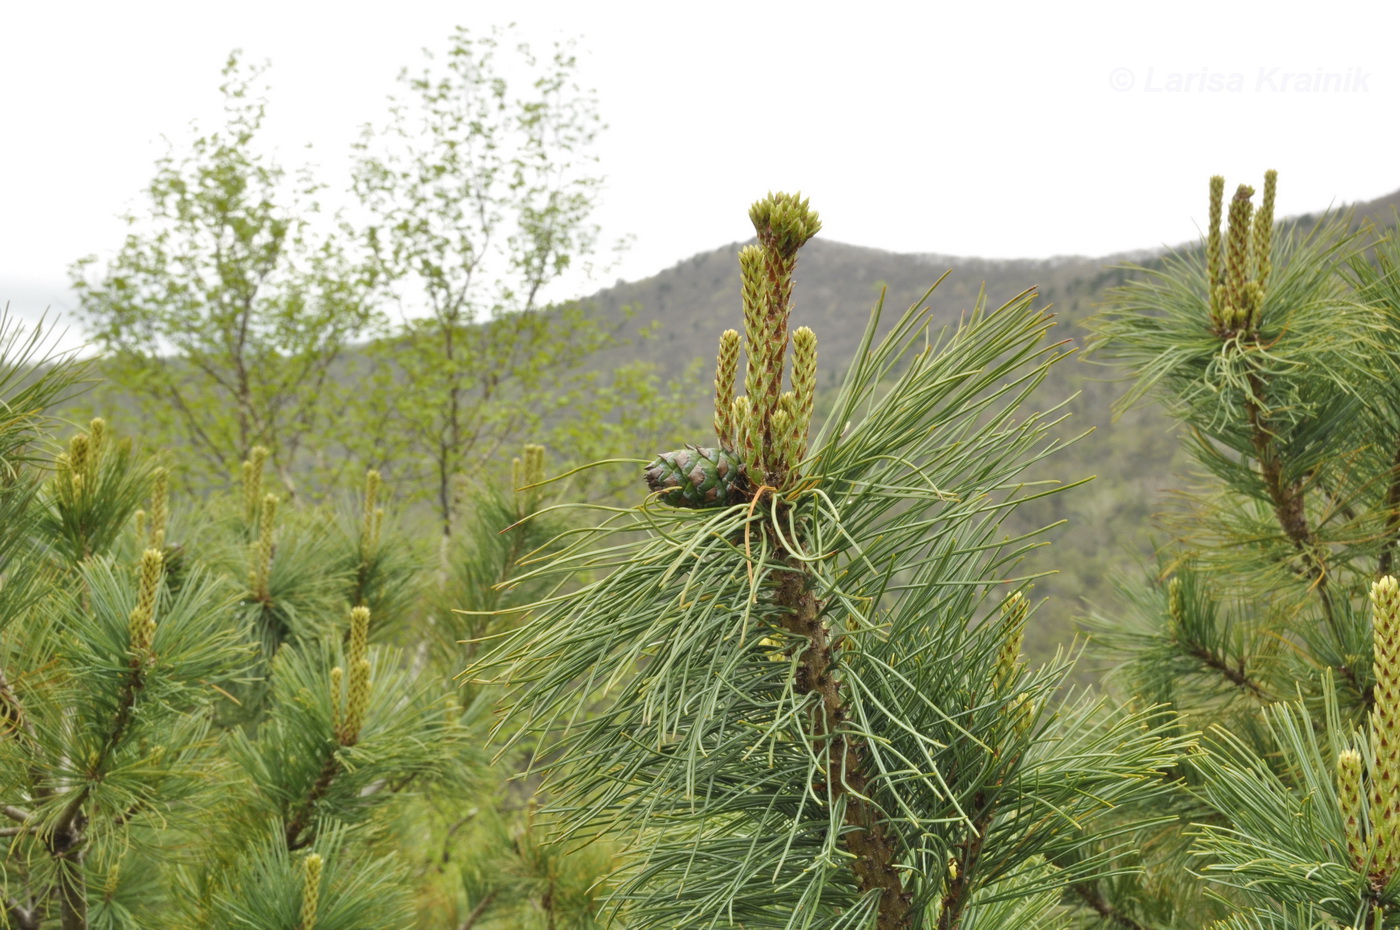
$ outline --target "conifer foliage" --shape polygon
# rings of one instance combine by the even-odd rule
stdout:
[[[34,362],[22,352],[3,359],[10,414],[0,426],[5,469],[0,574],[0,795],[4,816],[3,925],[21,930],[197,926],[321,929],[412,926],[412,906],[404,865],[385,856],[393,838],[384,814],[403,807],[413,790],[461,777],[463,727],[444,675],[421,678],[402,652],[374,642],[372,605],[387,588],[372,564],[360,574],[338,570],[334,550],[310,511],[291,521],[279,514],[278,496],[260,487],[263,455],[258,449],[244,473],[246,494],[230,517],[214,511],[191,521],[169,507],[169,472],[96,418],[41,470],[42,408],[78,374],[71,361],[42,368],[25,383],[14,368]],[[374,549],[382,514],[368,497],[365,517]]]
[[[1096,350],[1132,373],[1129,401],[1151,393],[1180,423],[1200,475],[1165,518],[1172,539],[1160,552],[1160,575],[1134,590],[1134,615],[1093,618],[1095,636],[1122,661],[1116,678],[1131,696],[1170,704],[1182,726],[1205,731],[1204,751],[1185,758],[1176,840],[1144,842],[1145,850],[1192,844],[1191,869],[1147,854],[1151,890],[1120,885],[1114,907],[1143,927],[1199,927],[1219,916],[1219,928],[1386,928],[1400,926],[1400,802],[1397,634],[1400,617],[1394,565],[1400,501],[1400,246],[1338,216],[1275,228],[1276,173],[1270,171],[1256,211],[1252,186],[1240,185],[1226,204],[1224,178],[1209,181],[1210,225],[1201,248],[1173,255],[1122,289],[1099,322]]]
[[[750,213],[759,241],[740,253],[744,331],[720,336],[714,441],[660,456],[647,470],[652,497],[559,540],[555,551],[524,578],[556,585],[472,671],[510,684],[503,737],[538,739],[547,788],[569,820],[564,835],[616,828],[636,843],[612,901],[615,915],[637,926],[868,927],[887,930],[1049,926],[1064,883],[1115,869],[1113,843],[1087,851],[1095,818],[1117,804],[1166,790],[1147,774],[1170,761],[1178,744],[1158,731],[1152,713],[1120,713],[1086,699],[1052,700],[1065,668],[1027,669],[1018,656],[1021,632],[1033,619],[1025,557],[1039,534],[1009,539],[1001,521],[1019,501],[1049,491],[1023,475],[1058,447],[1055,412],[1027,410],[1029,396],[1062,351],[1044,340],[1051,324],[1029,291],[992,311],[980,300],[955,326],[934,334],[928,310],[916,305],[879,338],[879,306],[824,426],[812,437],[818,337],[790,323],[798,251],[821,227],[816,213],[798,196],[776,194],[755,203]]]

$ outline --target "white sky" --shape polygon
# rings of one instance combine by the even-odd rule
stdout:
[[[26,316],[69,305],[65,269],[79,256],[113,251],[125,232],[116,215],[136,205],[167,142],[188,139],[191,118],[217,126],[219,70],[231,48],[271,62],[268,136],[290,167],[307,157],[340,173],[361,123],[380,120],[399,69],[421,62],[421,47],[443,48],[451,29],[516,21],[541,50],[554,38],[579,37],[582,82],[597,89],[608,128],[597,151],[609,183],[598,216],[607,237],[636,236],[623,262],[601,280],[572,285],[581,294],[617,278],[645,278],[693,254],[748,236],[746,205],[769,189],[802,191],[822,214],[827,238],[897,251],[1005,257],[1112,253],[1192,239],[1203,216],[1208,175],[1255,183],[1270,166],[1281,171],[1279,211],[1299,214],[1400,189],[1400,56],[1395,52],[1400,3],[1276,3],[1268,6],[1225,2],[1123,3],[856,3],[813,3],[389,2],[92,3],[0,1],[0,300]],[[1347,89],[1302,93],[1284,74],[1340,73]]]

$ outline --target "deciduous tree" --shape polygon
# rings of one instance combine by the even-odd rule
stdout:
[[[371,263],[358,260],[347,230],[322,228],[317,198],[323,187],[306,168],[294,175],[258,148],[266,107],[262,89],[263,67],[248,67],[235,52],[225,65],[221,88],[227,122],[161,159],[147,194],[147,209],[126,216],[133,230],[109,262],[90,256],[73,265],[72,279],[91,338],[104,352],[103,371],[124,397],[139,408],[152,442],[173,444],[194,454],[188,477],[223,477],[228,462],[244,460],[255,445],[267,446],[284,484],[295,490],[295,464],[307,438],[321,431],[340,409],[346,386],[336,376],[336,364],[352,340],[366,333],[375,319],[376,274]]]
[[[430,54],[422,71],[404,71],[387,126],[364,131],[354,185],[372,220],[370,232],[386,276],[396,283],[407,314],[401,330],[372,351],[382,390],[363,391],[366,457],[390,463],[430,491],[444,536],[450,536],[460,509],[453,488],[459,474],[475,475],[498,451],[528,440],[571,450],[596,448],[597,435],[620,417],[627,433],[651,434],[677,408],[652,372],[633,365],[606,374],[581,370],[581,363],[616,340],[614,329],[576,303],[548,303],[551,285],[596,259],[599,233],[593,218],[602,182],[593,145],[601,126],[596,97],[579,85],[573,49],[565,44],[539,57],[503,29],[483,36],[459,27],[441,58]]]

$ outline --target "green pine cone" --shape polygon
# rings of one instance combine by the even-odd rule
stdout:
[[[747,486],[746,466],[734,454],[721,449],[689,447],[661,454],[647,468],[646,477],[650,490],[662,492],[658,499],[671,506],[695,509],[722,506],[738,500]]]

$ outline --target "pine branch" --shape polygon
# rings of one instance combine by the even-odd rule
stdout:
[[[970,824],[970,831],[955,846],[960,852],[956,859],[956,867],[947,884],[947,889],[941,899],[937,930],[960,930],[965,913],[976,887],[974,879],[981,857],[986,837],[997,812],[996,802],[979,789],[973,796],[971,810],[978,812]],[[1002,774],[996,776],[996,783],[999,787],[1004,781],[1004,773],[1014,770],[1021,761],[1021,753],[1017,752],[1006,757]],[[950,785],[956,779],[954,772],[949,775]]]
[[[476,905],[460,925],[458,930],[470,930],[485,912],[488,907],[492,904],[496,896],[497,892],[494,889],[485,895]]]
[[[28,743],[30,751],[34,754],[28,766],[31,798],[43,800],[51,796],[52,790],[44,784],[37,756],[41,751],[33,722],[28,718],[18,697],[9,686],[2,667],[0,669],[0,721],[5,724],[4,731],[0,731],[0,736],[7,732]],[[7,807],[7,813],[11,808]]]
[[[294,851],[303,848],[313,842],[315,838],[314,832],[308,835],[303,836],[310,825],[310,821],[317,804],[329,789],[340,769],[339,758],[333,751],[325,761],[318,777],[306,799],[286,826],[284,833],[287,850]]]
[[[3,667],[0,667],[0,723],[4,723],[4,732],[27,735],[32,743],[36,741],[32,722],[28,720],[18,697],[11,688],[5,675]]]
[[[1145,926],[1114,907],[1100,891],[1096,882],[1071,884],[1071,890],[1091,909],[1112,926],[1124,930],[1149,930]]]
[[[1385,510],[1385,528],[1381,553],[1376,574],[1378,578],[1391,574],[1396,546],[1400,541],[1400,442],[1397,442],[1396,449],[1391,464],[1391,478],[1386,497]]]
[[[50,849],[58,853],[58,847],[63,844],[65,849],[81,844],[81,832],[82,808],[92,790],[94,777],[99,777],[106,762],[130,725],[137,695],[144,686],[141,659],[134,656],[131,661],[130,672],[124,685],[113,722],[96,760],[89,768],[90,777],[73,795],[56,821],[51,836]]]
[[[993,818],[993,810],[987,803],[985,796],[980,792],[974,798],[974,808],[981,809],[985,808],[973,823],[971,833],[958,844],[957,848],[961,850],[958,860],[959,864],[956,875],[950,879],[947,890],[941,899],[937,930],[960,930],[965,909],[970,902],[973,889],[972,877],[980,858],[987,831]]]
[[[1272,432],[1268,427],[1266,414],[1261,408],[1267,385],[1257,370],[1249,373],[1249,395],[1245,400],[1245,410],[1252,432],[1251,439],[1264,483],[1274,507],[1279,524],[1310,570],[1313,588],[1317,593],[1329,628],[1338,642],[1343,642],[1329,586],[1327,565],[1318,551],[1314,534],[1307,520],[1303,490],[1295,484],[1286,484],[1282,475],[1282,466]]]
[[[83,808],[104,766],[131,723],[137,694],[145,685],[141,657],[132,657],[128,678],[124,683],[114,720],[95,762],[89,766],[89,777],[80,788],[76,789],[47,834],[46,845],[55,862],[57,870],[56,891],[59,899],[61,930],[87,930],[87,892],[83,866],[87,821]]]
[[[810,723],[813,739],[826,741],[826,788],[832,804],[843,798],[846,802],[846,826],[853,828],[841,836],[844,844],[856,858],[853,867],[861,894],[878,889],[881,894],[876,927],[880,930],[907,930],[911,925],[912,895],[905,890],[900,874],[894,864],[898,849],[886,830],[881,810],[870,798],[862,745],[843,731],[846,713],[839,683],[832,674],[834,654],[827,630],[821,620],[822,604],[810,593],[810,578],[791,557],[785,560],[793,569],[776,573],[776,601],[788,610],[781,621],[786,630],[808,640],[797,667],[795,685],[804,693],[817,695],[821,700]]]
[[[1184,642],[1178,639],[1178,643],[1183,647],[1187,654],[1196,659],[1208,668],[1218,672],[1228,681],[1242,691],[1251,694],[1261,702],[1270,703],[1275,700],[1260,684],[1247,675],[1243,656],[1233,665],[1225,658],[1200,644]]]
[[[12,899],[5,898],[5,910],[13,930],[41,930],[40,921],[42,917],[37,908],[27,909]]]
[[[82,861],[82,846],[74,846],[58,859],[58,876],[56,888],[60,903],[60,930],[88,930],[87,890]]]

